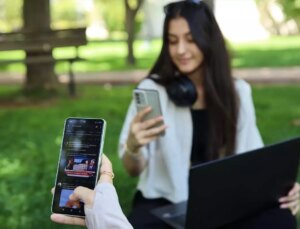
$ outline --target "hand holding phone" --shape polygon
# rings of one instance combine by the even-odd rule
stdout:
[[[69,198],[74,200],[78,200],[79,199],[83,201],[86,207],[91,208],[93,207],[95,200],[96,191],[94,190],[83,187],[77,187],[73,193]],[[111,174],[113,174],[112,164],[105,154],[102,154],[101,160],[100,177],[98,183],[111,183],[112,185],[112,180],[113,178]],[[58,214],[54,213],[52,214],[51,215],[51,220],[57,223],[76,225],[86,226],[86,223],[84,218],[79,218],[66,215]],[[105,208],[107,207],[105,202],[101,202]],[[54,193],[54,189],[51,190],[52,194]],[[105,171],[107,173],[102,173]],[[101,214],[103,213],[102,211]]]
[[[144,109],[149,106],[151,107],[151,111],[147,114],[144,116],[143,121],[151,119],[160,116],[162,116],[162,114],[159,96],[158,92],[156,90],[144,89],[135,89],[133,92],[134,99],[137,111],[140,111]],[[156,127],[159,126],[164,125],[163,121],[156,125]],[[164,133],[163,131],[162,136]]]
[[[93,189],[95,187],[98,177],[104,138],[106,124],[105,120],[101,119],[77,118],[68,118],[65,122],[63,137],[57,171],[55,186],[55,190],[52,203],[52,212],[55,213],[64,214],[73,216],[84,217],[84,206],[82,202],[78,200],[74,201],[70,200],[69,197],[73,192],[76,187],[81,186]]]

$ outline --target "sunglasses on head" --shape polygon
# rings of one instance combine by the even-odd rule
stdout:
[[[164,12],[166,15],[172,12],[173,9],[176,8],[178,9],[184,6],[191,6],[191,7],[195,6],[199,6],[201,2],[201,0],[184,0],[182,1],[172,2],[164,6]]]

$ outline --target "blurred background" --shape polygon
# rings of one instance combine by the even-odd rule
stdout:
[[[0,207],[0,229],[33,228],[77,228],[72,226],[54,224],[50,220],[51,195],[50,190],[54,184],[64,122],[67,117],[103,117],[108,123],[104,151],[113,163],[116,176],[114,180],[124,212],[129,213],[137,179],[127,176],[117,155],[117,147],[119,134],[131,97],[131,92],[137,82],[145,76],[159,54],[161,43],[162,22],[164,17],[162,8],[170,0],[0,0]],[[257,123],[266,145],[300,135],[300,0],[207,0],[214,12],[228,45],[231,54],[234,77],[242,78],[251,83],[257,117]]]

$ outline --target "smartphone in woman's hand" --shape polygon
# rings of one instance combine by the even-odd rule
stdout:
[[[160,103],[159,94],[156,90],[146,89],[136,89],[133,91],[133,95],[137,111],[143,110],[145,108],[149,106],[152,108],[150,112],[147,114],[145,116],[143,120],[147,120],[160,116],[162,116],[162,112]],[[165,123],[163,121],[156,125],[158,126],[162,125]],[[164,134],[164,133],[165,132],[161,133]]]
[[[99,169],[104,141],[105,130],[106,124],[105,120],[98,118],[68,118],[65,122],[63,134],[55,184],[55,189],[52,202],[52,213],[57,213],[80,217],[84,217],[84,204],[80,201],[71,201],[69,197],[77,186],[83,186],[92,189],[94,189],[98,179]]]

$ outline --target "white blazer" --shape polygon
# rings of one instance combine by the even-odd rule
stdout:
[[[164,198],[176,203],[182,201],[187,200],[188,196],[188,176],[190,165],[190,157],[192,146],[192,134],[193,130],[191,114],[189,107],[177,107],[169,98],[164,87],[149,79],[144,79],[138,86],[138,88],[153,89],[158,91],[160,96],[162,111],[165,123],[168,127],[164,136],[155,141],[153,141],[146,146],[142,147],[142,152],[147,161],[147,165],[140,176],[137,189],[141,191],[145,198]],[[262,147],[263,143],[256,124],[255,112],[254,108],[249,84],[242,80],[235,80],[235,85],[240,101],[236,147],[236,153],[240,153],[257,148]],[[133,118],[136,114],[136,110],[132,100],[129,107],[125,121],[120,135],[119,146],[119,155],[121,159],[125,153],[124,146],[128,136],[130,124]]]

